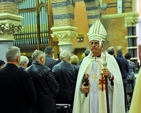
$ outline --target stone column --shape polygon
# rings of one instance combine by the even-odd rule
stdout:
[[[6,51],[8,48],[8,47],[13,45],[14,37],[14,33],[18,32],[22,30],[22,28],[20,24],[20,21],[24,18],[20,16],[18,16],[18,8],[17,4],[14,4],[16,3],[9,1],[11,2],[7,2],[7,1],[5,2],[0,2],[0,59],[5,61],[6,63],[5,55]]]
[[[130,16],[125,17],[124,19],[125,23],[125,27],[127,27],[128,32],[128,36],[124,37],[128,40],[128,50],[129,52],[132,56],[131,60],[135,62],[136,66],[138,63],[138,51],[137,40],[136,29],[136,25],[138,22],[138,13],[134,12],[136,13],[132,13],[132,15]]]
[[[69,52],[71,56],[72,50],[72,39],[76,34],[77,27],[69,26],[61,26],[59,27],[53,27],[50,29],[54,32],[50,35],[54,38],[55,36],[57,38],[59,43],[58,42],[59,48],[60,52],[61,50],[65,50],[69,51]]]

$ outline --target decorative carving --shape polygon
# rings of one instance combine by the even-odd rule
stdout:
[[[46,3],[42,1],[40,1],[39,5],[37,1],[36,4],[36,15],[39,15],[41,8],[44,7],[46,12],[48,12],[48,7]]]
[[[46,0],[39,0],[39,2],[44,2],[45,4]]]
[[[57,45],[69,45],[67,44],[71,45],[72,43],[72,38],[77,35],[76,34],[77,27],[69,26],[61,26],[59,27],[52,27],[51,29],[53,32],[54,33],[50,35],[53,37],[54,37],[58,38],[59,44]]]
[[[6,33],[10,35],[10,34],[14,34],[22,31],[23,29],[21,25],[11,24],[5,23],[7,24],[0,24],[0,34],[2,34]]]
[[[125,18],[125,26],[127,27],[132,26],[136,26],[136,25],[138,22],[138,13],[136,13],[130,16],[126,17]]]
[[[62,31],[64,32],[61,31],[59,32],[54,32],[52,36],[58,38],[59,44],[57,45],[65,45],[72,44],[72,37],[76,36],[76,32],[74,31]]]

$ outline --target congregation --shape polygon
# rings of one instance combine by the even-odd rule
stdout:
[[[104,43],[105,38],[107,34],[102,25],[100,21],[96,21],[89,30],[88,34],[90,49],[87,48],[82,55],[82,59],[78,59],[78,55],[70,55],[71,51],[64,50],[60,51],[57,60],[53,58],[54,50],[53,46],[47,46],[43,51],[39,50],[35,50],[32,54],[31,59],[30,59],[25,56],[21,56],[20,48],[15,46],[11,46],[6,52],[6,63],[0,60],[0,113],[127,113],[130,108],[131,103],[136,80],[135,75],[135,63],[131,61],[131,54],[127,53],[124,56],[121,48],[116,51],[112,46],[105,50]],[[100,27],[99,31],[95,28]],[[33,62],[29,65],[30,60]],[[106,95],[108,92],[108,98]]]

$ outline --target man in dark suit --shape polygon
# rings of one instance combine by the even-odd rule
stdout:
[[[128,108],[129,110],[128,105],[129,105],[127,95],[127,77],[129,74],[129,66],[128,61],[124,58],[122,54],[122,50],[120,49],[118,49],[117,52],[117,59],[119,59],[119,61],[120,61],[122,65],[121,66],[122,69],[121,72],[123,82],[125,97],[125,107],[127,113]]]
[[[56,103],[55,99],[57,92],[58,94],[59,86],[52,74],[51,69],[46,66],[44,66],[45,62],[45,53],[39,50],[35,50],[32,55],[33,62],[32,62],[31,66],[27,67],[25,71],[29,72],[31,75],[34,83],[35,89],[37,93],[37,101],[35,106],[35,110],[34,108],[33,113],[56,113]]]
[[[0,113],[32,113],[32,108],[35,104],[36,100],[36,94],[31,76],[26,72],[19,69],[18,67],[20,60],[21,53],[19,48],[15,46],[11,46],[7,51],[6,53],[7,65],[3,68],[0,71]]]
[[[52,71],[54,74],[56,80],[59,85],[60,89],[59,87],[59,91],[56,98],[57,103],[68,104],[70,104],[72,109],[74,97],[75,88],[77,77],[78,72],[79,68],[75,65],[72,65],[70,62],[70,56],[68,51],[66,50],[62,50],[60,53],[60,58],[62,61],[54,66],[52,70]]]
[[[46,59],[45,66],[49,67],[51,70],[52,68],[56,63],[57,65],[57,60],[56,60],[52,58],[53,56],[54,51],[53,47],[49,46],[47,46],[44,51],[46,55]]]
[[[115,57],[115,51],[113,46],[110,46],[107,51],[109,54],[113,56],[116,60],[120,69],[121,73],[122,71],[122,65],[120,61],[117,57]]]

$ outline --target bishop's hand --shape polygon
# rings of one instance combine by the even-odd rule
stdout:
[[[109,69],[106,67],[105,66],[102,70],[105,77],[106,75],[109,79],[111,76]]]
[[[80,90],[81,90],[82,93],[87,94],[88,94],[89,90],[89,84],[88,86],[84,85],[87,83],[85,81],[81,86]]]

